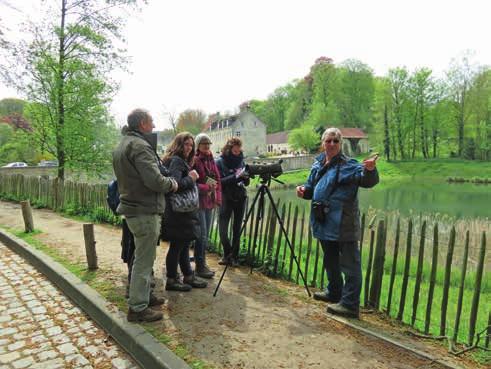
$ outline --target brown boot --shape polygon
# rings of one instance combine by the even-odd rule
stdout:
[[[210,270],[206,263],[201,263],[197,264],[195,272],[197,276],[202,277],[200,278],[210,279],[214,277],[215,273],[214,271]]]
[[[206,288],[207,286],[207,282],[195,276],[194,272],[193,274],[192,274],[188,276],[184,276],[183,282],[188,285],[192,286],[192,288]]]
[[[162,312],[158,312],[148,307],[143,310],[144,311],[139,312],[135,312],[131,310],[131,307],[128,311],[128,313],[127,318],[128,322],[151,322],[160,320],[164,317],[163,316]]]

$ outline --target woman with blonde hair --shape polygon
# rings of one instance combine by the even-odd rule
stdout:
[[[200,235],[198,212],[197,210],[186,212],[176,211],[180,209],[173,209],[170,199],[171,194],[166,197],[166,205],[163,218],[161,239],[169,242],[169,247],[166,259],[166,272],[167,278],[165,290],[189,291],[193,288],[203,288],[207,286],[207,283],[195,276],[190,263],[189,252],[189,247],[192,241],[196,240]],[[163,163],[169,169],[169,176],[174,178],[178,184],[178,190],[176,194],[191,190],[196,186],[196,182],[199,176],[197,172],[192,169],[194,158],[195,145],[193,137],[190,133],[186,132],[178,133],[169,146],[163,159]],[[178,264],[184,276],[182,283],[178,277],[177,268]]]

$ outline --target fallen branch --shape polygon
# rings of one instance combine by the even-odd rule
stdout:
[[[457,350],[456,345],[457,344],[451,337],[447,336],[435,336],[422,334],[414,332],[407,330],[403,332],[407,334],[419,338],[426,339],[430,339],[440,341],[447,340],[449,349],[448,348],[448,352],[456,356],[459,356],[465,353],[475,349],[481,349],[485,351],[491,351],[491,350],[483,346],[479,346],[479,343],[482,338],[490,337],[491,335],[488,334],[483,337],[481,337],[491,326],[491,325],[482,330],[482,331],[476,334],[476,339],[474,344],[470,346],[462,345],[465,347],[461,350]]]

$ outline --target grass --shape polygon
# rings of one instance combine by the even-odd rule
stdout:
[[[465,277],[463,304],[457,341],[466,343],[468,339],[470,313],[476,277],[476,271],[468,269]],[[290,276],[291,251],[282,241],[278,258],[278,270],[276,274],[273,273],[273,263],[262,269],[266,274],[288,280],[299,285],[303,285],[295,262],[293,262]],[[451,274],[447,313],[446,318],[446,335],[453,335],[461,275],[460,267],[454,265]],[[423,263],[423,269],[416,320],[413,328],[423,332],[425,323],[426,311],[430,281],[431,264],[430,260],[425,259]],[[313,239],[306,279],[309,286],[324,288],[327,283],[327,277],[323,271],[323,252],[319,247],[317,263],[315,257],[317,245]],[[441,310],[440,305],[443,297],[444,269],[443,265],[438,265],[432,307],[429,333],[433,335],[439,335]],[[480,301],[477,319],[476,332],[478,332],[487,326],[489,309],[491,298],[491,275],[488,273],[483,276],[480,293]],[[405,243],[401,241],[400,246],[392,299],[390,317],[394,319],[399,309],[399,303],[404,269]],[[410,260],[409,280],[402,322],[410,326],[418,257],[413,255]],[[390,276],[393,260],[392,255],[386,255],[380,303],[380,310],[386,310],[387,304]],[[299,234],[294,246],[297,259],[303,272],[305,272],[308,247],[305,234],[303,243],[298,242]],[[367,269],[369,246],[366,239],[362,251],[363,289],[360,296],[363,304],[365,291],[364,280]],[[262,237],[256,248],[256,266],[261,266],[264,247]],[[476,360],[483,362],[490,361],[489,354],[482,350],[472,353]],[[241,255],[245,260],[247,252],[248,238],[241,242]],[[272,254],[274,258],[277,246],[277,240],[275,236],[273,244]],[[419,241],[413,238],[413,249]],[[215,238],[215,230],[212,230],[211,239]],[[317,264],[317,273],[314,277],[314,270]]]
[[[36,236],[43,233],[37,229],[31,233],[25,233],[24,231],[2,227],[35,248],[36,249],[48,255],[94,289],[109,301],[117,306],[120,311],[127,312],[127,304],[121,288],[118,288],[114,282],[114,273],[108,270],[99,269],[95,271],[89,271],[84,263],[74,263],[63,256],[56,250],[38,240]],[[147,324],[141,324],[155,339],[167,346],[178,356],[188,363],[194,369],[214,369],[212,366],[192,356],[184,345],[177,343],[169,336],[164,333],[157,327]]]
[[[382,181],[391,180],[389,181],[406,180],[412,178],[430,178],[445,181],[449,178],[464,178],[472,180],[476,183],[481,182],[488,182],[491,177],[491,162],[478,161],[459,159],[418,159],[388,162],[381,157],[377,162],[377,167]],[[290,187],[303,184],[308,177],[311,169],[304,169],[285,173],[278,178],[280,180]],[[272,181],[272,188],[283,187]],[[259,183],[259,179],[254,179],[251,184]],[[362,161],[364,157],[360,157],[356,159]]]

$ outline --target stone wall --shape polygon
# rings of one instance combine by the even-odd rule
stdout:
[[[299,156],[279,158],[271,158],[254,160],[250,159],[246,159],[246,163],[269,163],[267,164],[277,163],[279,159],[283,160],[282,167],[284,172],[303,169],[309,169],[311,168],[315,158],[318,155],[302,155],[304,156]]]

